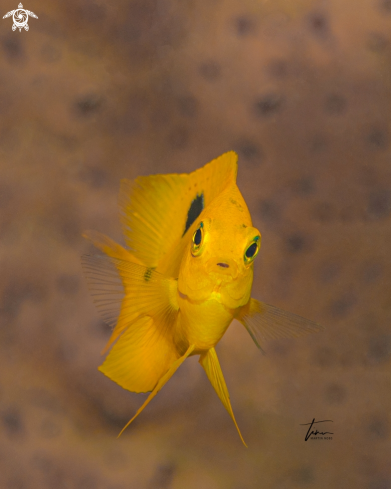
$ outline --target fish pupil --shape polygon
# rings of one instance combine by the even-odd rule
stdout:
[[[202,236],[201,229],[197,229],[194,236],[194,244],[197,246],[199,246],[201,243]]]
[[[246,257],[249,258],[253,257],[257,249],[257,245],[258,244],[254,243],[246,250]]]

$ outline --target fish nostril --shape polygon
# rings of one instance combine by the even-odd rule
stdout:
[[[217,263],[217,265],[225,268],[229,268],[229,264],[225,263]]]

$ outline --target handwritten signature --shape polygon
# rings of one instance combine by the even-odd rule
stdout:
[[[329,422],[334,422],[331,420],[327,420],[317,421],[316,422],[314,417],[311,423],[301,424],[302,426],[310,425],[308,429],[307,433],[305,437],[305,441],[306,441],[313,435],[330,435],[334,434],[330,432],[321,432],[317,430],[313,431],[311,431],[312,428],[314,424],[318,423]]]

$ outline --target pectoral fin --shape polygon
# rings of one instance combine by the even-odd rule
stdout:
[[[188,356],[191,354],[195,347],[194,345],[190,345],[185,354],[172,363],[168,370],[160,379],[157,383],[153,390],[148,397],[141,407],[137,410],[136,414],[131,419],[124,427],[121,431],[118,436],[119,437],[123,432],[132,422],[143,410],[156,395],[172,376]]]
[[[261,345],[264,341],[281,338],[294,338],[315,332],[323,331],[323,327],[312,321],[270,305],[251,298],[247,305],[242,308],[241,314],[238,318],[246,328],[256,345],[263,351]]]
[[[230,399],[228,391],[223,375],[218,359],[215,349],[211,348],[204,354],[200,356],[199,362],[204,369],[211,383],[220,399],[234,422],[240,437],[244,445],[247,446],[242,436],[234,416],[230,401]]]

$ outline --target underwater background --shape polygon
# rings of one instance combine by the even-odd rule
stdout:
[[[391,265],[390,258],[391,220],[391,0],[229,0],[27,1],[24,6],[39,17],[29,19],[29,31],[12,31],[12,17],[0,21],[0,487],[6,489],[183,489],[324,488],[391,489]],[[234,321],[217,347],[236,418],[249,448],[244,448],[233,424],[194,356],[188,359],[138,419],[117,440],[116,436],[146,397],[127,392],[96,371],[110,331],[97,314],[81,272],[80,256],[93,250],[80,234],[93,228],[123,243],[117,203],[120,179],[155,173],[190,172],[232,148],[239,153],[239,185],[263,241],[256,265],[252,296],[323,324],[325,332],[294,340],[269,341],[262,356],[241,324]],[[333,440],[304,440],[311,419],[333,421],[325,425]],[[17,0],[2,2],[3,15],[16,8]]]

